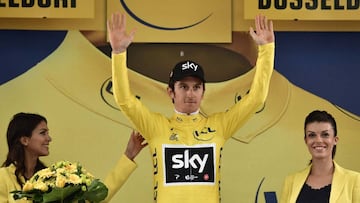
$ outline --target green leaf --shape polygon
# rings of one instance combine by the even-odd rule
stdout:
[[[16,200],[24,198],[30,199],[34,201],[35,202],[41,202],[42,200],[42,192],[39,190],[33,189],[35,190],[27,191],[29,192],[19,191],[15,191],[9,192],[13,194],[13,198]]]
[[[108,189],[99,179],[95,179],[88,188],[88,189],[84,194],[84,199],[85,199],[91,202],[96,202],[94,203],[100,202],[106,198],[108,194]]]
[[[79,185],[72,185],[70,188],[69,186],[62,188],[53,188],[51,191],[51,192],[43,194],[43,203],[58,201],[62,201],[64,200],[71,195],[81,190],[81,186]]]
[[[27,198],[31,198],[35,195],[34,194],[30,194],[24,193],[21,191],[13,191],[9,193],[13,193],[13,198],[16,200],[21,199],[26,197]]]

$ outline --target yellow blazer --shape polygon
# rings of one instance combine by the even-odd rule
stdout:
[[[115,166],[109,173],[105,179],[104,183],[108,189],[108,197],[102,202],[110,202],[111,199],[126,181],[131,174],[137,167],[136,163],[130,160],[124,155],[122,155],[118,162]],[[27,201],[24,199],[22,199],[15,201],[10,193],[12,191],[17,190],[21,190],[21,187],[16,180],[15,171],[16,167],[12,164],[7,167],[0,167],[0,203],[32,203],[32,201]],[[21,177],[23,182],[25,180]]]
[[[343,168],[334,162],[335,169],[334,171],[330,195],[330,199],[329,203],[360,203],[360,173]],[[283,188],[280,200],[280,203],[295,203],[300,192],[310,172],[311,165],[304,170],[286,177]]]
[[[13,199],[12,194],[9,193],[12,191],[17,190],[21,190],[21,186],[18,183],[16,179],[15,172],[16,167],[12,164],[9,166],[0,168],[0,203],[30,203],[33,201],[27,201],[23,199],[16,201]],[[25,182],[24,178],[22,177],[21,176],[21,181]]]

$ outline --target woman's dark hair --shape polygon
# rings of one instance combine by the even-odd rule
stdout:
[[[317,122],[323,122],[330,123],[334,131],[334,135],[336,138],[337,134],[337,129],[336,122],[333,116],[327,112],[325,111],[316,110],[312,112],[306,117],[304,125],[304,131],[306,130],[306,126],[310,123]],[[335,144],[332,150],[332,159],[334,159],[336,151],[336,146]],[[306,136],[306,131],[305,133],[305,138]]]
[[[24,113],[20,112],[22,113],[15,114],[10,122],[8,126],[7,133],[8,154],[6,159],[2,166],[6,167],[12,164],[16,166],[15,174],[17,181],[20,185],[25,184],[19,178],[24,175],[25,171],[25,163],[24,165],[25,158],[25,154],[24,147],[20,140],[22,136],[31,137],[34,129],[43,121],[47,123],[46,118],[42,116],[37,114],[28,113]],[[38,158],[35,168],[35,172],[42,169],[46,167]]]

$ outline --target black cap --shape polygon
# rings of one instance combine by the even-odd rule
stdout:
[[[204,76],[204,72],[201,66],[195,62],[188,60],[186,61],[182,61],[176,64],[171,73],[170,74],[170,80],[177,81],[178,81],[188,76],[191,76],[199,78],[202,82],[205,82]]]

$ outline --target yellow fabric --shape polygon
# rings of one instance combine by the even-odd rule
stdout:
[[[331,188],[330,199],[329,203],[360,203],[360,173],[356,172],[343,168],[334,161],[335,168]],[[300,192],[307,178],[311,168],[311,165],[305,169],[301,171],[286,177],[283,188],[281,196],[280,203],[295,203]]]
[[[18,183],[16,179],[15,172],[16,168],[12,163],[10,166],[6,167],[1,167],[0,170],[0,203],[31,203],[31,201],[27,201],[23,199],[15,201],[10,193],[12,191],[17,190],[21,190],[21,186]]]
[[[207,116],[201,113],[189,116],[187,115],[175,114],[170,118],[158,113],[153,113],[138,99],[131,93],[129,85],[128,72],[126,65],[126,53],[118,54],[113,54],[112,58],[113,82],[114,98],[122,111],[136,128],[147,140],[150,146],[153,160],[154,169],[154,198],[155,202],[192,203],[215,203],[219,202],[220,196],[220,174],[221,152],[225,141],[231,137],[265,102],[273,69],[274,55],[274,43],[270,43],[259,47],[258,57],[254,79],[252,83],[250,92],[226,112],[217,113]]]
[[[102,202],[109,202],[116,193],[122,186],[126,181],[131,174],[136,168],[137,167],[135,163],[129,159],[126,155],[122,155],[122,156],[119,160],[116,165],[109,173],[106,177],[104,181],[104,183],[108,188],[108,195],[104,201]]]

